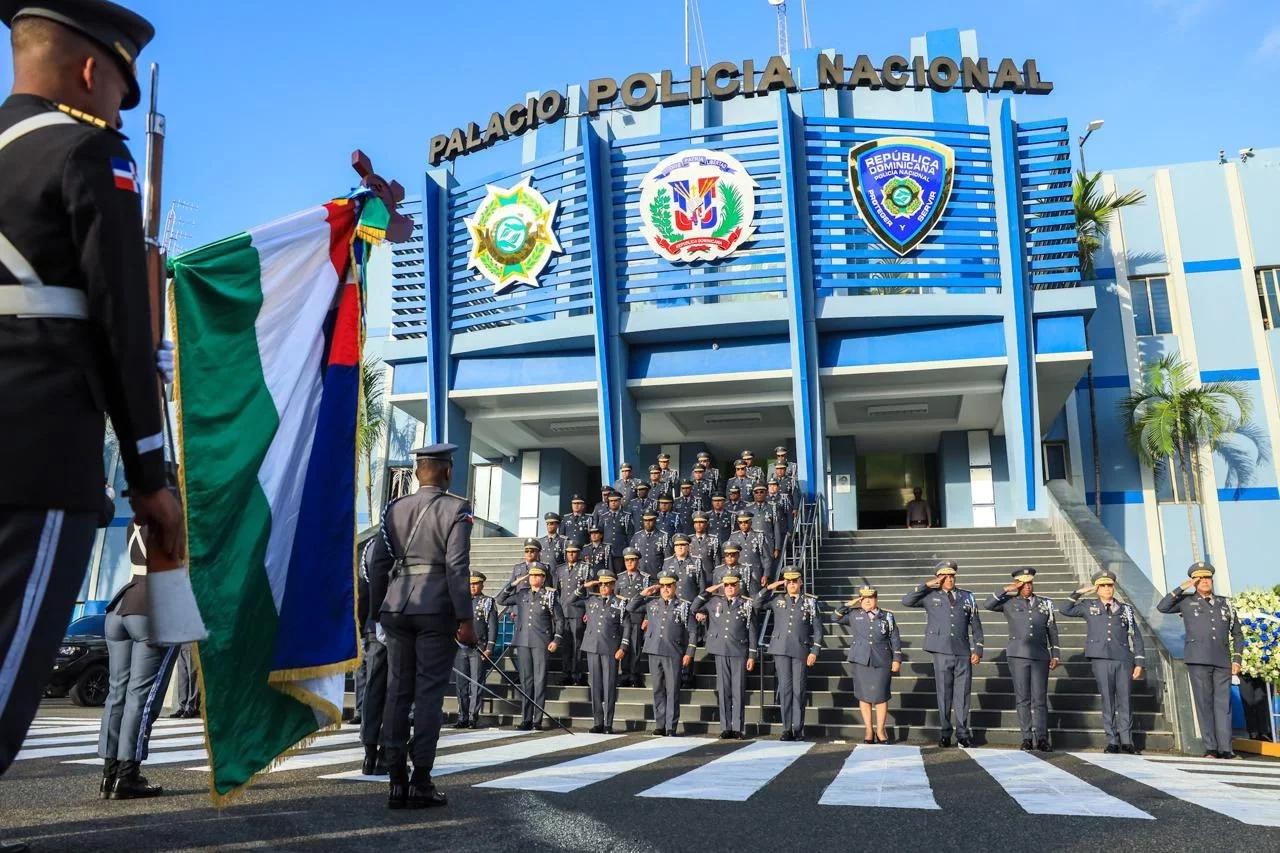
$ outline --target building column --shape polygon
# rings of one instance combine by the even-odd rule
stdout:
[[[829,521],[831,530],[849,531],[858,530],[857,484],[857,457],[855,436],[836,436],[829,439],[829,452],[828,461],[831,479],[831,493],[829,497]]]
[[[1002,281],[1001,295],[1004,306],[1004,328],[1008,365],[1002,402],[1002,411],[1010,478],[1013,515],[1015,519],[1044,516],[1045,512],[1035,360],[1035,350],[1031,287],[1026,273],[1023,217],[1017,149],[1017,125],[1012,116],[1012,102],[1006,99],[990,105],[987,119],[993,164],[1003,164],[992,171],[997,225],[1000,236],[999,251],[1001,265],[1008,273]]]
[[[598,133],[589,118],[585,116],[580,119],[580,136],[586,185],[587,214],[590,221],[591,273],[598,391],[600,454],[603,481],[611,482],[622,461],[633,461],[640,449],[640,416],[626,384],[629,352],[620,332],[620,309],[613,267],[612,241],[604,238],[613,232],[609,216],[608,141]]]
[[[800,488],[808,501],[825,488],[826,466],[822,398],[818,378],[817,333],[813,290],[809,268],[802,260],[809,257],[807,216],[802,213],[807,207],[804,174],[803,115],[796,113],[788,92],[773,93],[779,105],[780,175],[785,213],[783,225],[787,254],[786,271],[792,382],[792,405],[795,416],[797,470]]]
[[[451,381],[451,332],[449,318],[449,261],[446,230],[447,190],[456,181],[448,170],[435,170],[426,174],[423,198],[422,225],[426,298],[425,310],[428,328],[427,359],[428,418],[425,427],[425,439],[428,444],[448,442],[458,445],[449,491],[465,496],[469,487],[471,450],[471,427],[462,409],[448,398]]]

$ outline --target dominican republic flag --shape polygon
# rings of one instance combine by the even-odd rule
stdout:
[[[135,164],[129,160],[121,158],[111,158],[111,163],[115,186],[120,189],[138,193],[140,186]]]
[[[171,259],[177,344],[178,406],[192,586],[210,637],[196,646],[214,802],[224,802],[289,751],[341,722],[345,673],[358,664],[355,588],[356,429],[361,357],[361,292],[350,262],[360,242],[354,237],[362,205],[358,199],[343,199],[302,212]]]

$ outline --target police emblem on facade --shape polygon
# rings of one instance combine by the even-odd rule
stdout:
[[[855,204],[862,218],[878,240],[901,256],[908,254],[929,235],[939,220],[949,200],[954,175],[954,151],[949,147],[928,139],[912,137],[885,137],[856,146],[849,152],[849,178]]]
[[[640,207],[642,223],[641,231],[649,245],[658,255],[671,262],[714,261],[730,255],[751,239],[754,231],[755,199],[755,182],[740,163],[730,154],[695,148],[665,158],[647,174],[641,184]]]
[[[558,202],[548,202],[542,194],[531,187],[529,177],[509,189],[487,185],[486,195],[473,217],[465,221],[471,235],[472,245],[468,267],[474,267],[486,279],[494,284],[494,294],[501,294],[520,284],[537,287],[537,277],[553,255],[563,251],[552,230]]]

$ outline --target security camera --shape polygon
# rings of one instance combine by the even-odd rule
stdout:
[[[1220,149],[1218,153],[1218,161],[1220,164],[1228,162],[1227,161],[1225,149]]]
[[[1250,146],[1239,150],[1239,155],[1241,162],[1245,162],[1250,157],[1254,156],[1254,148]]]

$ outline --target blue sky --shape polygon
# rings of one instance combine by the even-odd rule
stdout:
[[[339,194],[352,185],[349,152],[361,146],[381,171],[418,193],[429,136],[505,108],[531,90],[682,65],[682,0],[648,0],[642,3],[566,0],[442,3],[437,0],[386,0],[365,4],[322,0],[125,0],[156,23],[160,35],[142,58],[162,64],[161,103],[169,126],[164,197],[193,203],[188,249]],[[976,29],[984,56],[1034,57],[1056,90],[1048,97],[1020,99],[1022,119],[1068,116],[1076,133],[1093,117],[1107,120],[1087,146],[1090,168],[1114,168],[1216,158],[1217,150],[1280,146],[1280,4],[1274,0],[1083,0],[1071,3],[958,3],[921,0],[907,5],[846,0],[808,0],[813,45],[878,57],[907,50],[909,37],[944,26]],[[700,0],[710,61],[768,57],[776,48],[775,18],[764,0]],[[142,110],[125,116],[135,155],[142,161]],[[799,0],[791,0],[791,40],[801,43]],[[7,50],[0,60],[0,86],[12,82]]]

